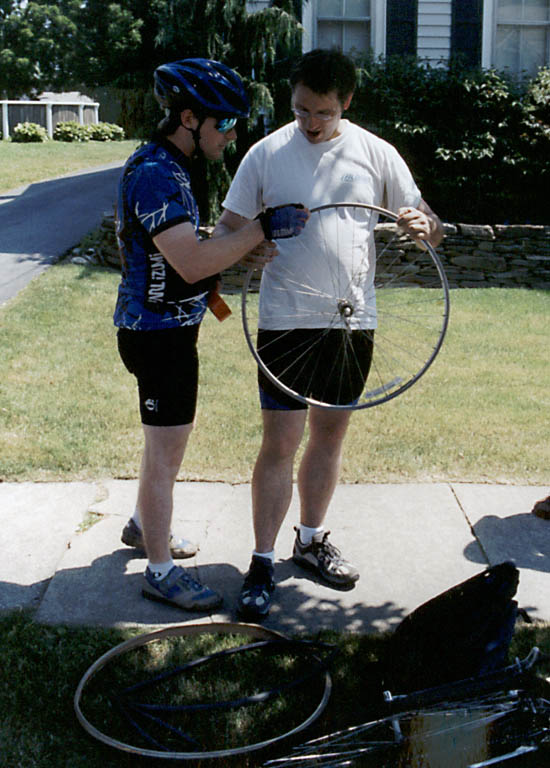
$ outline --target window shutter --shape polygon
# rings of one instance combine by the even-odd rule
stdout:
[[[469,67],[475,68],[481,66],[481,53],[483,0],[452,0],[451,57],[457,57]]]
[[[387,0],[386,23],[387,34],[386,39],[386,55],[416,55],[417,49],[417,34],[418,0]]]

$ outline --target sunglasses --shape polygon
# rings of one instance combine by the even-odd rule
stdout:
[[[217,121],[215,125],[216,130],[222,133],[227,133],[232,130],[235,126],[237,122],[237,118],[231,118],[223,118]]]

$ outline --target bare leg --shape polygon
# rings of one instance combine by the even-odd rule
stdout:
[[[257,552],[270,552],[274,547],[276,538],[289,507],[292,495],[293,467],[295,455],[303,435],[307,412],[303,410],[293,411],[280,411],[262,410],[264,431],[262,444],[253,473],[252,487],[253,522],[255,538],[255,547]]]
[[[310,434],[298,474],[298,479],[301,507],[301,524],[311,528],[319,528],[323,527],[328,507],[333,495],[338,479],[341,462],[342,447],[350,416],[350,411],[331,411],[313,407],[310,411]],[[339,589],[351,589],[359,577],[358,571],[327,538],[329,532],[318,532],[311,541],[300,538],[296,540],[293,552],[293,559],[295,563],[320,575],[325,582]]]
[[[341,463],[342,448],[350,417],[351,411],[339,411],[311,408],[309,414],[309,437],[305,452],[299,469],[298,480],[301,508],[301,523],[311,528],[320,527],[323,523],[338,480]]]
[[[169,541],[173,504],[173,489],[193,424],[163,427],[143,425],[145,444],[141,465],[137,505],[139,510],[147,554],[150,561],[157,563],[168,562],[171,558]]]

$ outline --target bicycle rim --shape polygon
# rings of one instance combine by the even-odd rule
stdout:
[[[271,340],[258,348],[258,330],[266,325],[265,313],[260,320],[258,295],[255,288],[258,269],[249,270],[242,290],[242,321],[247,343],[261,371],[282,392],[305,404],[332,409],[355,410],[382,404],[408,390],[430,367],[442,346],[449,320],[449,288],[440,259],[431,244],[423,249],[396,225],[397,215],[380,207],[357,203],[339,203],[313,208],[307,226],[308,238],[293,238],[293,262],[274,260],[272,273],[268,268],[263,276],[270,300],[267,327],[273,329],[279,314],[282,340],[290,339],[285,352],[270,352]],[[368,343],[373,338],[372,362],[365,380],[365,363],[359,353]],[[307,329],[307,341],[290,341],[291,329]],[[316,254],[314,270],[304,264],[307,252]],[[315,387],[309,386],[313,373],[316,377]]]
[[[212,748],[202,746],[184,733],[179,731],[177,722],[167,722],[172,709],[178,715],[174,700],[167,699],[164,706],[149,705],[144,694],[171,679],[178,681],[179,671],[164,666],[164,659],[168,657],[167,650],[157,646],[181,639],[219,637],[233,635],[279,645],[284,653],[287,644],[291,653],[296,644],[280,633],[257,625],[225,623],[176,625],[141,635],[125,641],[106,652],[91,665],[80,680],[73,699],[73,706],[78,721],[88,734],[108,746],[137,756],[180,761],[206,759],[227,758],[263,749],[303,731],[318,718],[327,705],[332,687],[331,675],[323,663],[319,668],[318,686],[321,696],[310,713],[299,711],[296,723],[284,732],[275,732],[262,740],[241,743],[237,746]],[[94,693],[95,702],[88,701],[90,688],[102,674],[106,674],[105,680],[117,679],[116,685],[126,689],[123,694],[135,692],[136,701],[126,704],[114,691],[105,681],[99,680],[99,690]],[[205,719],[210,709],[216,717],[216,702],[212,706],[202,702],[200,695],[195,707],[198,720]],[[175,743],[186,743],[194,748],[184,749],[163,740],[172,734],[180,736]],[[147,662],[131,660],[134,652],[145,652]],[[223,738],[223,722],[213,719],[213,732],[220,731]],[[316,662],[320,659],[304,645],[304,649],[310,660]],[[200,659],[201,663],[223,656],[223,652]],[[113,702],[123,705],[124,715],[119,717]],[[158,666],[159,660],[162,665],[151,675],[150,665]],[[264,673],[261,664],[257,672],[261,677]],[[159,726],[153,736],[150,726]],[[240,649],[246,652],[250,646],[244,645]],[[116,677],[119,665],[122,677]],[[193,659],[181,669],[193,664]],[[257,736],[255,726],[252,735]],[[140,728],[139,717],[144,726]]]

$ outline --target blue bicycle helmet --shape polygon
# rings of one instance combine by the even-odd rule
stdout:
[[[227,66],[217,61],[201,58],[191,58],[168,63],[158,67],[154,74],[154,94],[161,107],[170,110],[183,109],[191,103],[197,106],[204,114],[226,116],[249,117],[249,102],[240,77]]]

